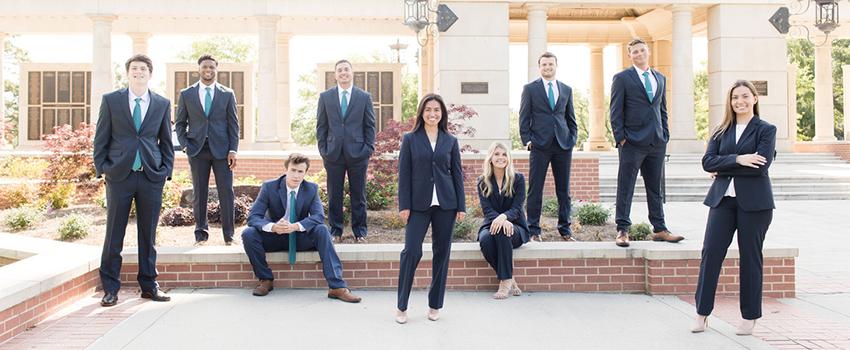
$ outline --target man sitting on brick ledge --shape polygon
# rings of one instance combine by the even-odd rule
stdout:
[[[317,184],[303,180],[310,164],[308,157],[294,152],[285,162],[286,173],[281,177],[264,183],[251,209],[248,220],[248,226],[242,233],[243,245],[259,283],[252,293],[257,296],[266,296],[273,288],[273,273],[267,264],[265,252],[290,251],[290,239],[294,238],[295,251],[318,250],[323,267],[323,274],[329,286],[328,297],[348,302],[357,303],[362,299],[351,293],[342,277],[342,265],[333,245],[329,230],[324,223],[324,214]]]

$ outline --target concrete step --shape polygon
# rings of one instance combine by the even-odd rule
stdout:
[[[830,183],[835,184],[850,183],[850,177],[836,177],[812,175],[785,175],[775,176],[771,175],[771,182],[774,186],[779,184],[794,183]],[[666,182],[667,186],[676,185],[694,184],[692,185],[709,184],[714,180],[709,178],[707,174],[703,176],[670,176],[666,177]],[[611,185],[616,185],[616,177],[606,176],[600,178],[600,186]],[[639,176],[637,179],[637,185],[643,185],[643,178]]]
[[[778,193],[774,192],[774,199],[778,201],[793,200],[850,200],[850,193],[823,193],[801,192],[794,192]],[[706,192],[698,193],[693,193],[686,193],[668,194],[666,198],[666,202],[703,202]],[[606,203],[611,203],[615,202],[616,198],[615,194],[600,194],[600,201]],[[633,202],[646,202],[645,193],[636,191],[633,198]]]
[[[773,183],[772,187],[774,194],[779,193],[794,193],[799,192],[822,193],[845,193],[850,194],[850,182],[844,183]],[[710,182],[703,184],[666,184],[666,194],[674,194],[699,192],[706,193],[712,184]],[[600,185],[600,193],[612,194],[616,193],[616,184]],[[635,186],[635,191],[645,191],[642,183]]]

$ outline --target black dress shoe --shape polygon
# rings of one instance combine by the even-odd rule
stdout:
[[[162,302],[166,302],[171,300],[170,296],[166,295],[165,293],[158,289],[153,290],[152,292],[148,291],[142,292],[141,297],[141,298],[150,299],[153,301]]]
[[[112,293],[108,293],[107,291],[101,301],[101,305],[104,307],[109,307],[114,306],[116,305],[118,300],[117,295],[118,294]]]

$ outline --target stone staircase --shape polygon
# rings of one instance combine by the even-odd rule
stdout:
[[[850,199],[850,164],[830,153],[782,153],[777,156],[770,171],[775,200],[843,200]],[[702,202],[712,182],[707,173],[701,170],[701,162],[702,154],[671,154],[666,165],[666,202]],[[615,153],[600,154],[600,201],[613,203],[616,196],[616,178],[618,159]],[[634,202],[645,202],[645,191],[642,177],[638,176],[634,197]]]

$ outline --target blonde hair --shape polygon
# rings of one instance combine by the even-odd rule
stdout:
[[[732,108],[731,101],[732,92],[737,88],[742,86],[747,87],[756,99],[753,109],[754,115],[759,115],[759,109],[757,96],[758,96],[756,89],[750,81],[746,80],[736,80],[728,91],[727,96],[724,116],[723,120],[715,129],[712,134],[712,138],[717,138],[734,125],[736,121],[736,114]]]
[[[479,188],[483,195],[487,197],[494,193],[494,188],[497,186],[489,180],[493,175],[494,171],[492,163],[492,158],[497,150],[500,149],[506,153],[507,159],[507,165],[505,169],[505,176],[499,193],[513,198],[514,193],[513,188],[513,184],[515,180],[515,174],[511,154],[509,149],[504,143],[496,141],[490,145],[486,156],[484,160],[482,175],[479,178]]]

